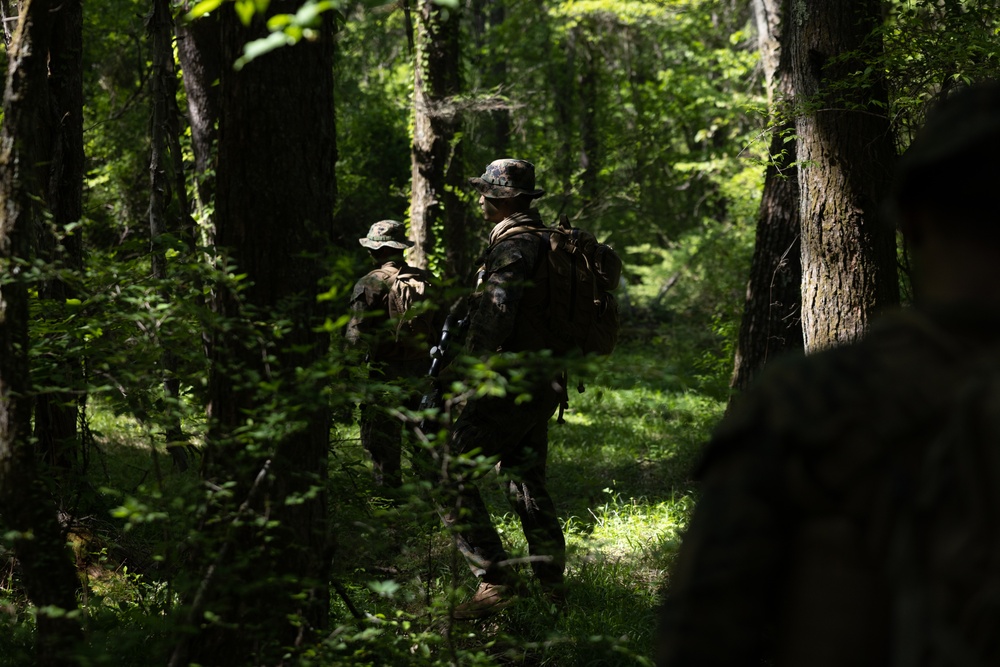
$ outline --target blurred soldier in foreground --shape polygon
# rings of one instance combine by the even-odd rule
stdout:
[[[469,179],[480,194],[479,202],[486,221],[493,224],[484,269],[480,296],[472,302],[466,352],[485,358],[500,352],[530,352],[549,348],[545,307],[547,300],[546,285],[537,285],[536,269],[543,260],[548,241],[536,232],[505,234],[519,228],[543,228],[539,213],[530,203],[545,192],[535,188],[534,166],[525,160],[501,159],[488,165],[482,177]],[[452,429],[452,451],[462,455],[478,450],[483,456],[498,459],[497,469],[509,498],[518,515],[532,556],[532,568],[545,593],[555,601],[561,600],[565,562],[565,542],[555,508],[546,488],[546,466],[548,446],[548,422],[561,401],[562,391],[550,369],[524,366],[530,400],[518,401],[516,391],[503,396],[487,396],[469,401]],[[480,581],[476,595],[454,610],[454,618],[479,618],[503,609],[514,595],[516,577],[506,562],[508,557],[473,478],[456,480],[457,502],[444,517],[447,524],[455,527],[457,543]]]
[[[429,350],[437,336],[434,313],[425,302],[432,279],[427,272],[408,265],[404,259],[404,250],[414,244],[407,239],[404,224],[390,220],[383,220],[372,225],[366,238],[359,239],[360,244],[368,250],[377,267],[360,279],[355,286],[351,298],[352,317],[347,327],[346,336],[349,345],[365,349],[371,380],[398,386],[398,394],[383,390],[376,399],[361,406],[360,432],[362,443],[372,460],[376,486],[392,490],[401,487],[401,454],[402,422],[390,413],[391,408],[401,406],[416,410],[420,399],[418,381],[426,374],[429,363]]]
[[[1000,665],[1000,222],[994,189],[1000,181],[1000,89],[996,85],[964,89],[939,106],[899,164],[890,201],[914,262],[915,307],[884,317],[862,342],[773,365],[723,422],[710,442],[700,470],[701,496],[670,579],[657,638],[657,663],[662,666],[758,665],[833,666]]]

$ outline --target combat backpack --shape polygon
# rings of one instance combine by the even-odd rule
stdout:
[[[617,343],[620,324],[618,303],[612,291],[618,288],[622,270],[622,260],[609,244],[599,243],[592,233],[571,226],[567,217],[563,214],[556,226],[544,228],[519,226],[506,231],[494,244],[517,234],[531,233],[543,237],[546,250],[535,275],[536,284],[548,284],[548,293],[546,319],[550,337],[549,346],[553,351],[563,354],[575,352],[586,354],[609,355]]]
[[[428,298],[430,284],[424,272],[405,265],[402,269],[380,268],[372,272],[389,286],[386,302],[389,320],[393,328],[394,341],[397,345],[399,354],[395,355],[405,359],[426,358],[429,347],[437,339],[437,315]]]

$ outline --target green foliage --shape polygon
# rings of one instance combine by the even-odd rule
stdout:
[[[894,0],[888,4],[889,12],[881,35],[885,41],[884,70],[890,88],[891,114],[898,128],[897,134],[901,147],[905,148],[922,122],[928,103],[938,96],[959,85],[1000,77],[1000,43],[996,40],[1000,32],[1000,9],[995,2],[968,0],[944,3],[927,0]]]
[[[339,101],[337,117],[339,159],[337,173],[339,195],[335,214],[338,243],[355,251],[359,257],[365,255],[356,240],[365,236],[370,225],[381,219],[404,220],[409,206],[410,153],[408,127],[412,89],[412,69],[403,56],[406,52],[402,18],[399,13],[370,15],[353,12],[338,33],[337,61],[335,67],[335,98]]]
[[[649,664],[655,604],[695,498],[690,472],[728,397],[728,378],[754,232],[766,146],[758,137],[765,116],[746,8],[723,0],[501,0],[477,17],[466,3],[438,2],[462,14],[464,91],[451,108],[463,121],[454,158],[469,177],[500,154],[531,158],[548,195],[537,202],[548,221],[562,212],[615,245],[626,259],[623,342],[608,363],[571,368],[571,385],[583,379],[587,391],[572,396],[565,424],[552,426],[549,477],[568,539],[570,598],[562,615],[532,594],[487,623],[456,624],[447,615],[474,584],[436,514],[437,487],[413,478],[402,498],[378,498],[354,422],[355,403],[376,398],[399,404],[400,387],[366,379],[360,360],[335,346],[321,363],[274,376],[237,365],[230,369],[261,405],[225,443],[265,459],[275,443],[307,425],[308,407],[325,406],[333,412],[328,479],[289,497],[296,504],[327,494],[331,535],[336,535],[330,634],[307,641],[299,665]],[[80,466],[87,481],[71,514],[97,518],[70,533],[87,584],[80,602],[87,619],[86,665],[164,662],[185,622],[179,594],[200,584],[205,560],[221,548],[205,527],[255,531],[262,553],[284,528],[268,515],[239,511],[251,480],[223,479],[204,486],[197,473],[172,470],[165,445],[177,423],[192,456],[221,443],[208,441],[206,338],[236,332],[266,362],[275,364],[290,322],[280,314],[215,313],[206,300],[224,287],[238,294],[247,284],[237,267],[214,267],[216,252],[165,237],[159,249],[169,256],[167,279],[153,281],[147,228],[149,116],[143,3],[115,0],[85,14],[86,218],[72,231],[85,239],[87,262],[80,272],[58,262],[22,265],[19,276],[32,290],[32,375],[36,392],[85,396]],[[298,11],[269,18],[270,37],[248,46],[246,59],[309,36],[321,14],[340,7],[336,70],[338,157],[335,251],[328,251],[330,272],[315,326],[324,333],[340,335],[348,290],[364,267],[357,240],[376,219],[404,219],[409,202],[412,65],[403,13],[375,0],[354,3],[308,2]],[[998,15],[994,2],[891,2],[884,61],[854,73],[867,86],[884,72],[903,144],[932,97],[951,86],[997,74]],[[31,665],[34,615],[5,547],[0,552],[0,663]],[[471,360],[450,397],[520,390],[510,358]],[[496,492],[486,494],[512,555],[527,551],[516,519]],[[43,281],[58,276],[75,290],[70,299],[41,298]],[[172,353],[180,394],[164,390],[163,351]],[[233,6],[248,21],[269,9],[264,0],[241,0]],[[191,12],[229,11],[225,0],[207,0]],[[66,360],[82,371],[77,379],[63,375]],[[474,459],[460,463],[470,469],[489,463]],[[471,191],[458,193],[469,208]]]

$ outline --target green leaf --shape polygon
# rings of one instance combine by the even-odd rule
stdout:
[[[256,10],[254,3],[254,0],[236,0],[235,8],[240,19],[244,26],[249,26],[252,20]]]
[[[267,26],[270,31],[273,32],[282,30],[292,23],[293,17],[288,14],[278,14],[269,18],[267,22]]]
[[[453,9],[458,9],[459,5],[458,0],[431,0],[436,4],[445,7]]]
[[[239,70],[254,59],[283,46],[294,44],[294,40],[283,32],[272,32],[267,37],[249,42],[244,46],[244,54],[234,64],[234,69]]]
[[[225,0],[202,0],[191,9],[185,17],[189,21],[208,14],[218,8]]]

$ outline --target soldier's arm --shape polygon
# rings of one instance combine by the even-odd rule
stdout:
[[[371,346],[373,337],[379,324],[384,318],[383,314],[382,295],[388,291],[388,286],[376,277],[370,275],[361,279],[354,287],[349,306],[351,313],[351,317],[346,328],[345,337],[351,347]]]
[[[468,342],[468,350],[474,354],[493,353],[500,347],[513,330],[520,302],[526,282],[530,279],[534,264],[533,260],[523,242],[514,239],[500,243],[491,254],[487,273],[484,279],[481,296],[475,302],[475,308],[471,314]]]

